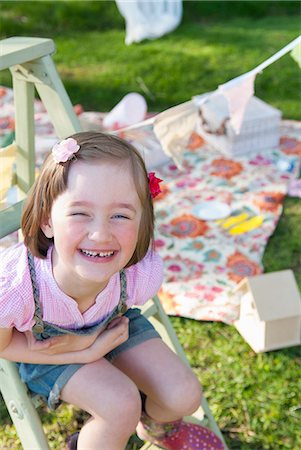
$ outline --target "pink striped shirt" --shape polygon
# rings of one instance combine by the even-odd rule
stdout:
[[[51,259],[51,250],[50,248],[46,259],[35,258],[36,275],[40,293],[40,301],[43,313],[43,320],[62,327],[79,328],[103,319],[118,304],[120,296],[120,284],[119,273],[113,275],[105,289],[99,293],[93,305],[82,314],[79,309],[77,302],[60,290],[52,274]],[[22,332],[30,330],[34,323],[33,317],[35,308],[32,287],[27,260],[26,248],[22,242],[2,252],[0,258],[0,328],[7,328],[14,327]],[[163,280],[163,262],[157,253],[149,251],[143,260],[125,270],[127,281],[128,307],[135,305],[142,305],[158,291]]]

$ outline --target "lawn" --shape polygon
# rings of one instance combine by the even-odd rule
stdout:
[[[127,47],[124,43],[124,23],[113,2],[68,1],[52,2],[11,2],[1,1],[0,38],[16,35],[50,37],[55,41],[57,51],[53,58],[73,103],[81,103],[85,110],[108,111],[128,92],[136,91],[145,96],[149,111],[159,111],[188,100],[194,95],[213,90],[220,84],[255,67],[300,34],[300,13],[299,2],[287,1],[252,1],[232,2],[228,1],[184,2],[184,18],[176,31],[158,40],[145,42]],[[200,322],[173,316],[172,322],[193,368],[201,381],[212,411],[224,435],[230,449],[285,449],[296,450],[301,448],[300,420],[301,416],[300,349],[297,347],[256,355],[233,327],[222,323]],[[267,246],[263,261],[266,272],[289,268],[293,270],[301,291],[301,201],[295,198],[286,198],[284,210],[275,232]],[[300,69],[290,56],[286,55],[258,76],[256,82],[256,95],[281,110],[285,119],[301,120],[301,86]],[[55,415],[44,409],[40,412],[53,449],[62,450],[66,435],[80,426],[83,416],[79,410],[63,405]],[[4,405],[0,401],[0,450],[20,448],[14,429],[11,425]],[[11,85],[10,74],[5,70],[1,75],[0,84]],[[128,450],[138,449],[139,445],[132,441]]]

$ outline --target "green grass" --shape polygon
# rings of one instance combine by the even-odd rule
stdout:
[[[125,35],[123,21],[113,2],[34,2],[34,8],[31,2],[8,2],[2,1],[1,35],[5,37],[13,35],[28,35],[54,38],[57,49],[54,60],[73,103],[81,103],[85,109],[106,111],[111,109],[127,92],[137,91],[144,95],[151,111],[159,111],[183,102],[195,95],[215,89],[218,85],[253,68],[295,38],[300,33],[300,23],[295,2],[286,2],[288,11],[294,6],[292,15],[269,15],[262,7],[276,9],[274,3],[282,5],[278,12],[283,12],[284,7],[283,2],[204,2],[185,2],[184,7],[184,20],[177,30],[159,40],[149,41],[127,47],[123,44]],[[285,118],[300,118],[301,91],[300,86],[300,73],[297,65],[287,54],[257,78],[256,92],[259,97],[282,109]],[[11,78],[8,71],[2,74],[2,83],[9,85]],[[238,15],[242,8],[241,3],[245,3],[244,7],[252,16]]]
[[[108,111],[128,92],[137,91],[145,96],[150,111],[159,111],[188,100],[191,96],[216,89],[217,85],[255,67],[300,34],[300,2],[288,1],[243,1],[239,2],[215,1],[184,2],[184,15],[182,23],[175,32],[160,39],[126,47],[124,43],[124,22],[116,8],[115,2],[18,2],[1,1],[0,33],[2,37],[17,35],[51,37],[58,48],[54,60],[73,103],[81,103],[86,110]],[[256,355],[243,340],[234,327],[219,323],[201,322],[180,318],[171,318],[172,322],[192,365],[202,384],[212,411],[224,434],[230,449],[273,450],[283,449],[294,450],[301,448],[301,396],[300,374],[301,352],[297,347]],[[292,267],[301,291],[301,201],[288,197],[284,204],[284,211],[274,234],[269,240],[263,260],[264,268],[268,272]],[[280,109],[285,118],[300,120],[301,107],[300,70],[290,56],[286,55],[258,76],[256,82],[256,95]],[[63,404],[55,414],[42,408],[41,415],[53,449],[61,450],[68,434],[80,427],[85,416],[78,410]],[[20,448],[14,429],[11,424],[4,405],[0,401],[0,450]],[[10,85],[10,73],[2,72],[0,83]],[[132,440],[128,450],[139,448],[139,442]]]
[[[230,449],[299,449],[301,444],[301,434],[297,424],[300,419],[300,379],[298,366],[300,362],[300,353],[297,348],[287,349],[271,353],[255,355],[234,328],[220,323],[204,323],[200,326],[197,322],[178,319],[173,319],[174,327],[179,335],[193,367],[202,383],[212,411],[222,430]]]

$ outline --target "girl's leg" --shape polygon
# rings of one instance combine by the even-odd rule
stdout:
[[[158,421],[166,422],[176,420],[186,415],[190,415],[199,407],[201,400],[201,388],[198,380],[190,368],[183,363],[175,353],[171,351],[167,345],[160,339],[155,338],[146,341],[118,355],[113,362],[114,365],[130,378],[147,397],[145,407],[147,414]]]
[[[84,365],[73,375],[62,390],[61,395],[62,400],[72,404],[88,412],[92,417],[84,426],[80,432],[77,447],[78,450],[97,450],[101,449],[112,450],[124,450],[128,439],[135,430],[141,414],[141,401],[139,391],[133,382],[124,374],[103,358],[93,363]]]
[[[181,420],[183,416],[190,415],[199,407],[201,400],[201,391],[200,384],[190,368],[183,363],[160,339],[154,338],[124,352],[117,357],[114,364],[136,383],[139,389],[146,394],[145,410],[142,414],[137,430],[139,437],[154,443],[167,450],[198,450],[208,448],[216,450],[223,450],[224,446],[220,439],[210,430],[197,424],[186,423]]]

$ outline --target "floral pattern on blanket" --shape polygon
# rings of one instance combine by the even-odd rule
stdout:
[[[238,157],[232,159],[224,156],[204,142],[203,138],[193,132],[184,150],[183,170],[179,170],[175,164],[162,153],[160,145],[153,132],[151,125],[140,125],[128,131],[122,130],[119,134],[142,150],[150,161],[158,163],[155,175],[164,180],[160,185],[162,192],[154,201],[156,220],[155,245],[164,262],[165,277],[159,296],[167,313],[200,320],[222,321],[231,324],[238,316],[238,303],[236,298],[231,295],[231,290],[243,277],[257,275],[263,271],[261,260],[268,240],[274,231],[282,211],[283,200],[288,191],[289,184],[297,178],[300,170],[301,148],[301,122],[282,121],[280,148]],[[46,154],[57,139],[52,125],[41,103],[36,100],[35,105],[37,167],[39,167]],[[7,88],[0,88],[0,143],[4,146],[14,129],[12,91]],[[227,203],[231,208],[231,215],[223,220],[204,221],[193,215],[193,207],[202,201],[215,200]],[[102,123],[104,113],[86,112],[78,116],[90,129],[103,130]],[[1,241],[1,246],[8,246],[17,241],[17,235],[13,234]]]

